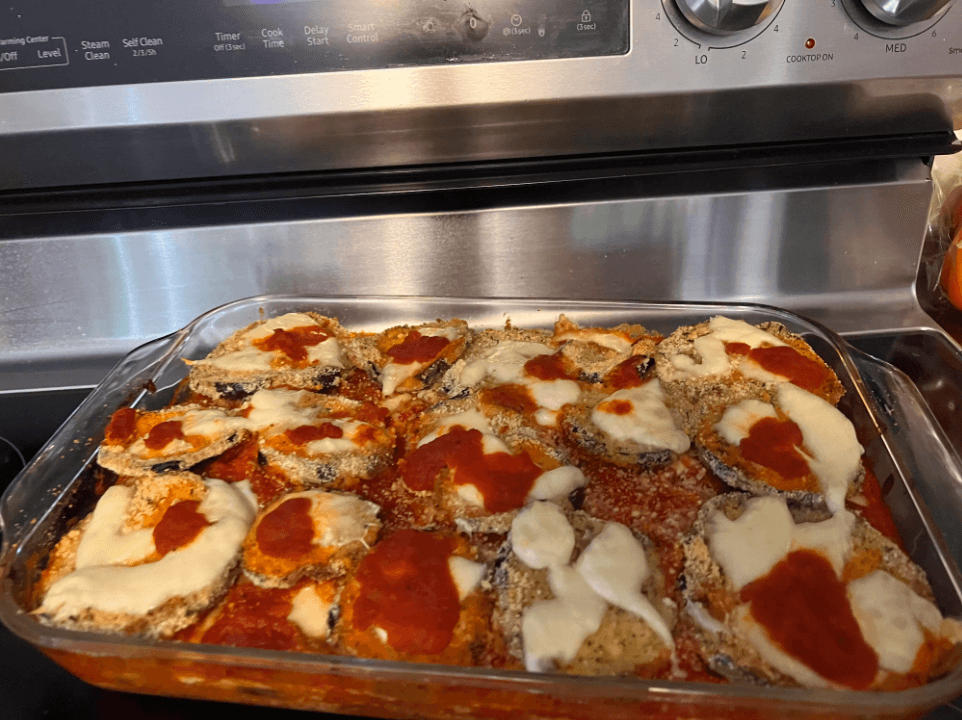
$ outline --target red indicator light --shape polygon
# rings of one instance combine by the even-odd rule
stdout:
[[[805,42],[804,46],[808,49],[812,49],[816,46],[816,42],[814,38],[808,38]]]

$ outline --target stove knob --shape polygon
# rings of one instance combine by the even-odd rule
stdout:
[[[888,25],[899,26],[904,26],[919,22],[923,22],[930,19],[951,2],[951,0],[862,0],[863,5],[878,20]]]
[[[733,34],[759,25],[775,11],[782,4],[782,0],[676,0],[678,6],[686,19],[698,29],[712,34],[723,35]]]

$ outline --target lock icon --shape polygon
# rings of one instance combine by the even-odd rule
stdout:
[[[581,23],[590,23],[592,18],[591,14],[588,10],[584,10],[581,17]]]

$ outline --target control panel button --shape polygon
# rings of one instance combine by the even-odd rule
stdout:
[[[949,4],[952,0],[861,0],[867,11],[878,20],[888,25],[900,27],[929,20]]]
[[[70,65],[65,38],[45,35],[24,35],[19,37],[3,38],[0,44],[0,71]]]
[[[473,9],[469,7],[462,15],[458,23],[458,26],[462,36],[471,41],[480,41],[487,35],[490,29],[490,23],[481,16]]]
[[[678,6],[685,18],[697,29],[711,34],[724,35],[734,34],[754,27],[761,24],[781,6],[783,0],[676,0]]]

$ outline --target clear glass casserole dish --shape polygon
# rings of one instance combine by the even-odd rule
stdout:
[[[268,296],[241,300],[206,313],[181,331],[133,350],[84,402],[6,492],[0,504],[3,536],[0,618],[12,630],[74,674],[92,684],[119,690],[397,718],[501,717],[634,718],[827,717],[916,717],[962,693],[962,667],[922,687],[894,692],[820,691],[773,687],[545,675],[184,643],[67,630],[43,625],[29,616],[30,591],[47,554],[71,520],[86,514],[104,488],[97,488],[91,468],[111,413],[119,407],[158,408],[166,404],[189,369],[182,360],[202,358],[231,333],[265,317],[306,309],[337,318],[351,330],[378,331],[393,325],[459,317],[475,328],[501,328],[509,317],[515,327],[550,328],[561,312],[585,327],[635,323],[663,333],[719,315],[754,323],[776,320],[804,338],[836,373],[847,390],[840,407],[857,427],[859,440],[913,560],[925,570],[944,616],[962,617],[962,580],[953,558],[962,556],[962,465],[912,385],[898,371],[854,350],[828,329],[783,310],[754,305],[617,303],[588,301],[482,300],[440,298],[336,298]]]

